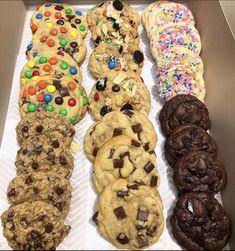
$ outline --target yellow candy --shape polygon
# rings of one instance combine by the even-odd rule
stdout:
[[[73,31],[69,34],[74,38],[78,37],[77,36],[77,32],[75,31]]]
[[[50,93],[52,93],[56,91],[56,87],[52,85],[48,85],[47,87],[47,91]]]
[[[52,28],[53,27],[53,23],[49,22],[47,22],[46,25],[47,28]]]
[[[27,84],[26,83],[26,79],[25,78],[21,78],[20,81],[21,85]]]
[[[38,80],[39,76],[33,76],[32,79],[34,81]]]
[[[32,60],[30,60],[27,65],[29,68],[33,68],[35,66],[35,62]]]

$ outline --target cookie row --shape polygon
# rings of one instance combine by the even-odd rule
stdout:
[[[173,179],[175,185],[179,192],[180,197],[177,202],[170,220],[173,234],[180,245],[185,248],[191,250],[220,250],[227,244],[231,229],[231,221],[222,206],[213,196],[225,187],[226,179],[226,172],[221,162],[216,159],[217,151],[217,147],[214,140],[207,131],[210,127],[210,121],[208,109],[200,100],[193,96],[180,94],[164,104],[159,117],[163,134],[166,136],[165,147],[165,156],[167,161],[174,170]]]
[[[150,49],[156,65],[156,91],[160,99],[164,102],[169,100],[178,94],[189,94],[195,96],[201,100],[203,100],[205,96],[205,85],[203,77],[203,63],[199,55],[201,51],[201,41],[200,36],[195,26],[195,20],[190,10],[182,4],[165,1],[158,1],[149,5],[144,11],[142,15],[142,23],[146,30],[150,43]]]
[[[93,219],[102,235],[115,246],[119,248],[137,249],[146,247],[152,245],[159,239],[164,227],[164,221],[162,212],[163,208],[161,198],[156,189],[159,185],[160,180],[156,164],[156,156],[154,150],[157,140],[157,136],[153,126],[146,116],[142,113],[137,111],[126,110],[122,112],[113,111],[105,115],[101,120],[97,122],[88,129],[85,139],[85,149],[87,156],[93,163],[93,173],[92,178],[94,186],[99,195],[99,199]]]

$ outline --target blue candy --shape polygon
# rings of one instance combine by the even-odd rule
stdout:
[[[50,7],[51,5],[51,3],[47,3],[46,2],[45,7]]]
[[[37,19],[42,19],[43,15],[42,17],[42,14],[38,13],[36,16]]]
[[[110,59],[108,65],[108,66],[110,69],[114,69],[116,66],[116,64],[115,59]]]
[[[75,75],[77,74],[77,69],[75,67],[71,67],[70,70],[70,74]]]
[[[44,100],[46,103],[50,103],[48,102],[52,101],[52,95],[48,94],[45,94],[44,96]]]
[[[34,46],[30,43],[27,47],[27,50],[30,51],[33,47]]]
[[[33,58],[37,57],[38,55],[38,51],[35,51],[33,54]]]
[[[82,12],[78,10],[76,12],[77,15],[81,16],[82,14]]]

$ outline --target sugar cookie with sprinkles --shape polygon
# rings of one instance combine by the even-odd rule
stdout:
[[[55,23],[52,27],[47,27],[47,25],[43,26],[43,24],[40,28],[33,36],[31,43],[27,47],[26,53],[29,59],[37,57],[42,51],[59,50],[63,51],[67,53],[74,58],[75,61],[80,65],[82,64],[85,58],[87,50],[84,42],[79,32],[75,29],[68,25],[61,26]]]
[[[192,95],[196,97],[200,100],[203,100],[205,96],[205,91],[206,93],[205,87],[204,80],[201,74],[196,74],[189,69],[189,68],[182,65],[179,65],[168,69],[164,72],[157,72],[157,75],[156,90],[158,94],[160,99],[165,102],[168,101],[174,97],[179,94],[188,94]]]
[[[152,54],[154,58],[157,58],[158,54],[165,51],[166,50],[174,48],[176,46],[182,47],[190,50],[195,53],[199,55],[201,51],[201,39],[199,34],[197,30],[193,25],[177,24],[167,24],[160,27],[158,27],[157,31],[151,36],[150,43],[150,47]]]
[[[55,3],[45,3],[37,8],[37,11],[33,14],[31,18],[30,25],[32,32],[34,33],[46,23],[56,23],[63,26],[65,22],[69,23],[72,27],[78,30],[83,38],[86,36],[88,28],[86,17],[81,11],[72,7],[71,5]]]
[[[68,54],[64,52],[59,50],[53,51],[45,51],[41,53],[41,55],[34,58],[28,61],[23,68],[20,74],[20,79],[21,87],[25,85],[27,82],[32,80],[35,81],[41,76],[55,76],[59,79],[65,75],[70,76],[76,81],[80,84],[82,83],[82,73],[79,67],[75,61]]]
[[[86,112],[88,104],[88,100],[86,96],[86,93],[83,87],[75,82],[73,78],[64,76],[60,79],[53,78],[53,76],[48,77],[39,77],[37,81],[28,81],[21,89],[19,99],[19,106],[21,117],[24,117],[27,113],[42,112],[42,111],[53,112],[53,111],[63,116],[69,121],[73,124],[75,124],[83,118]]]

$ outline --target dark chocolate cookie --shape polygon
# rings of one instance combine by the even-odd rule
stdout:
[[[231,222],[223,207],[211,194],[203,192],[202,193],[190,192],[192,193],[187,193],[181,196],[177,202],[173,214],[170,219],[173,234],[175,238],[181,246],[188,250],[221,250],[227,243],[230,235],[231,227]]]
[[[161,125],[161,130],[165,136],[169,135],[174,129],[181,124],[189,123],[194,124],[207,130],[210,128],[210,124],[209,113],[207,107],[200,100],[195,97],[191,95],[182,94],[176,96],[169,101],[165,103],[160,113],[159,117]]]
[[[191,151],[186,154],[176,162],[175,166],[174,179],[173,177],[174,183],[180,192],[203,192],[205,191],[215,193],[219,192],[224,186],[226,181],[226,175],[225,170],[221,162],[212,157],[210,154],[204,151],[197,150],[195,151]]]
[[[199,150],[206,151],[212,155],[214,157],[216,157],[217,151],[217,147],[215,141],[203,128],[196,126],[192,124],[181,124],[181,125],[174,129],[170,135],[168,137],[165,143],[165,156],[170,165],[170,166],[174,168],[175,162],[185,154],[192,150]]]

